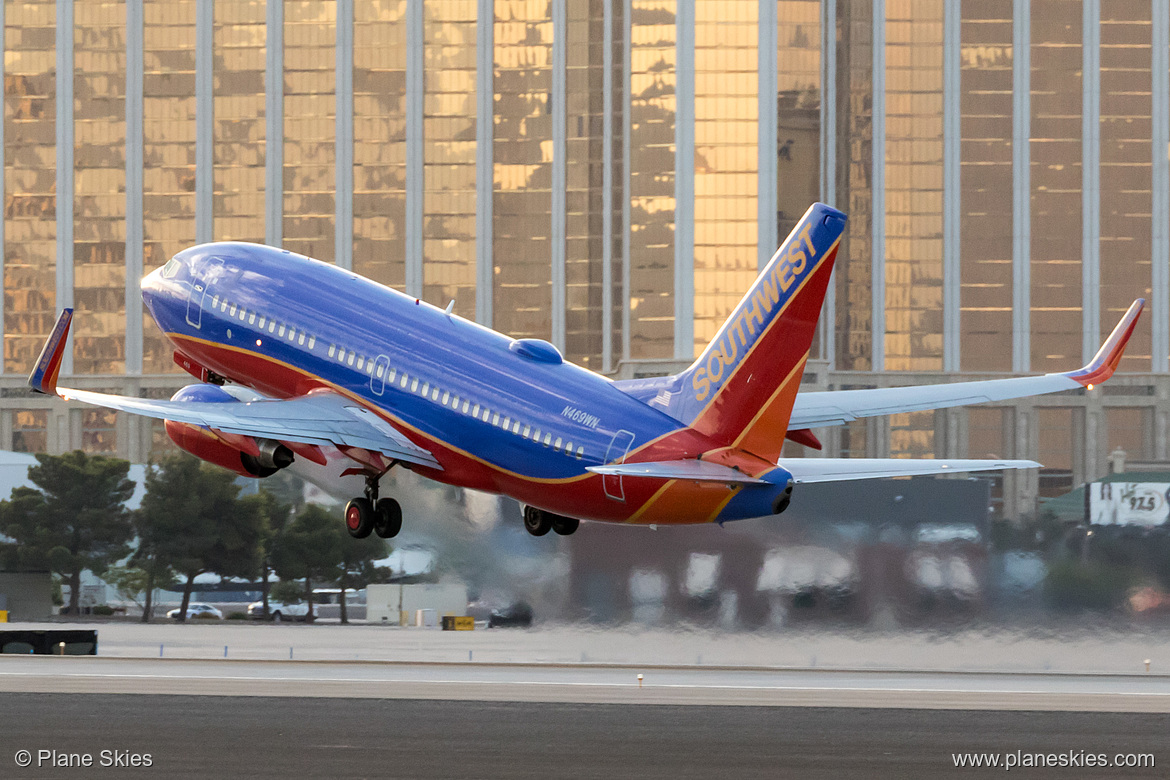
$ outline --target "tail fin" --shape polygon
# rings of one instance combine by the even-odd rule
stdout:
[[[670,397],[668,412],[691,427],[726,445],[742,448],[773,461],[779,455],[829,282],[846,215],[819,202],[811,206],[695,363],[672,383],[678,391]]]

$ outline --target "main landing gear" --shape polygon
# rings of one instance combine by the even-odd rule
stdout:
[[[366,475],[365,497],[351,499],[345,509],[345,522],[349,534],[355,538],[367,538],[372,532],[382,538],[392,538],[398,534],[402,525],[402,512],[400,504],[392,498],[378,498],[378,477]]]
[[[559,535],[566,536],[573,534],[578,528],[580,523],[578,519],[558,515],[530,506],[524,506],[523,517],[525,529],[534,536],[544,536],[551,530]]]

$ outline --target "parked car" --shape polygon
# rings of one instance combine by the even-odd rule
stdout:
[[[292,620],[303,621],[307,619],[309,606],[305,603],[291,604],[269,599],[268,619],[274,622],[281,622],[285,620]],[[258,601],[250,604],[247,609],[247,614],[249,619],[257,620],[264,619],[263,602]]]
[[[515,626],[522,627],[530,627],[533,620],[533,612],[531,606],[524,602],[518,602],[509,606],[492,611],[488,619],[488,628]]]
[[[206,603],[201,603],[195,602],[188,605],[186,616],[188,620],[197,618],[206,619],[218,619],[222,620],[224,616],[220,610]],[[167,612],[167,618],[179,619],[181,612],[181,608],[177,608]]]

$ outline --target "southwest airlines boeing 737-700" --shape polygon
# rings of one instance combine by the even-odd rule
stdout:
[[[245,243],[212,243],[187,249],[141,280],[144,305],[174,347],[176,362],[200,379],[166,401],[104,394],[56,386],[73,311],[65,308],[28,380],[34,389],[63,398],[164,420],[170,437],[185,451],[243,475],[262,478],[294,463],[312,481],[355,495],[344,510],[348,531],[355,536],[395,536],[403,522],[399,502],[379,495],[379,479],[397,465],[443,483],[510,496],[522,503],[524,525],[533,534],[572,534],[584,520],[640,524],[717,523],[781,513],[801,483],[1038,467],[1032,460],[780,459],[784,439],[820,448],[811,430],[872,416],[981,403],[1089,387],[1113,374],[1144,303],[1137,299],[1089,365],[1068,373],[913,387],[800,393],[801,379],[845,224],[846,215],[821,203],[811,206],[694,364],[678,375],[616,382],[566,361],[553,345],[537,339],[514,339],[335,266],[275,248]]]

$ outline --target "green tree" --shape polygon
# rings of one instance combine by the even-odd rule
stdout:
[[[253,577],[259,566],[265,518],[254,505],[238,500],[240,489],[230,472],[209,466],[186,454],[176,454],[147,469],[146,491],[138,517],[140,544],[159,566],[166,566],[176,572],[184,587],[179,620],[185,620],[195,577],[210,571],[226,577]]]
[[[129,514],[124,505],[136,487],[127,477],[129,466],[127,461],[100,455],[89,455],[79,450],[61,455],[36,454],[37,465],[29,467],[28,476],[36,487],[16,487],[9,501],[0,502],[0,530],[14,542],[3,547],[3,562],[13,568],[43,568],[58,574],[70,585],[69,613],[78,614],[81,572],[89,569],[100,576],[110,564],[126,556],[133,531]]]
[[[270,586],[269,582],[272,571],[273,552],[280,536],[284,531],[292,516],[292,506],[282,501],[277,493],[271,492],[264,485],[257,494],[244,497],[241,501],[249,510],[259,513],[264,519],[264,527],[261,543],[260,575],[262,592],[263,616],[266,620],[269,614]]]
[[[273,568],[282,580],[304,580],[304,596],[308,604],[308,620],[314,619],[312,581],[333,582],[344,557],[338,532],[342,524],[330,512],[320,506],[311,504],[306,506],[288,525],[276,541],[273,550]]]

